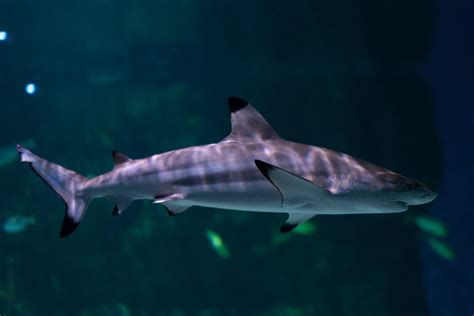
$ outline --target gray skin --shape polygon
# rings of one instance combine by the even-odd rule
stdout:
[[[232,126],[232,133],[219,143],[176,150],[133,161],[122,153],[114,152],[115,168],[109,172],[89,180],[71,171],[42,159],[20,146],[16,148],[25,162],[29,162],[35,172],[59,193],[68,206],[61,236],[67,236],[77,227],[90,200],[99,197],[105,197],[117,203],[113,214],[118,215],[135,199],[150,199],[165,206],[170,214],[178,214],[195,205],[215,208],[248,211],[288,213],[290,217],[280,230],[286,232],[317,214],[393,213],[407,210],[408,206],[428,203],[436,198],[436,194],[425,185],[389,170],[350,156],[327,149],[288,141],[279,137],[261,115],[249,103],[237,98],[229,98]]]

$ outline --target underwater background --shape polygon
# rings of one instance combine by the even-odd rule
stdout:
[[[108,0],[56,1],[0,0],[0,316],[129,316],[168,315],[172,316],[263,315],[291,316],[368,315],[472,315],[474,311],[474,153],[474,47],[473,2],[469,0],[385,0],[289,1]],[[48,159],[91,177],[112,169],[111,151],[116,149],[138,158],[179,148],[220,141],[231,131],[226,99],[233,94],[252,102],[282,137],[351,154],[409,176],[434,187],[439,196],[433,203],[399,214],[379,215],[319,216],[295,232],[280,236],[279,229],[285,215],[227,211],[194,207],[178,217],[169,217],[161,206],[135,201],[121,217],[111,217],[113,204],[105,200],[94,201],[76,233],[65,239],[58,238],[64,204],[24,164],[20,164],[13,145],[21,143]]]

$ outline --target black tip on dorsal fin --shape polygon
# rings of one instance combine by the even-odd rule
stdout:
[[[228,103],[229,111],[232,113],[236,112],[245,107],[248,105],[248,102],[244,100],[237,97],[229,97],[228,99]]]
[[[60,233],[60,238],[63,238],[68,236],[76,229],[79,224],[79,223],[76,222],[66,214],[65,214]]]

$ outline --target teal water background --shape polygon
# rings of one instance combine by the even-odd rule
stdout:
[[[94,201],[77,231],[68,239],[58,239],[64,204],[24,165],[6,158],[15,143],[28,141],[39,155],[90,177],[112,169],[111,150],[119,150],[138,158],[178,148],[220,141],[229,133],[230,123],[225,99],[234,94],[251,102],[284,138],[341,151],[384,166],[440,189],[447,155],[442,143],[454,141],[440,130],[440,96],[422,68],[431,60],[430,69],[438,68],[431,58],[438,7],[431,1],[335,1],[301,1],[293,4],[283,1],[228,1],[164,0],[0,1],[0,31],[8,30],[8,38],[0,43],[0,151],[7,162],[0,164],[0,220],[3,224],[12,216],[34,217],[35,223],[19,233],[0,232],[0,312],[1,316],[46,315],[51,316],[246,315],[317,316],[342,315],[448,315],[454,310],[466,312],[473,284],[465,281],[463,290],[453,291],[452,305],[445,310],[432,307],[442,301],[433,299],[433,287],[446,270],[451,272],[469,250],[452,246],[453,230],[447,223],[447,237],[441,241],[454,252],[454,258],[445,257],[427,244],[428,235],[415,221],[422,215],[446,223],[448,216],[435,217],[430,204],[398,215],[319,216],[312,221],[316,231],[283,238],[278,234],[284,215],[235,212],[194,207],[178,217],[169,217],[162,207],[145,202],[134,202],[121,217],[111,217],[113,205],[106,200]],[[208,231],[218,233],[228,250],[228,255],[214,251]],[[34,83],[36,88],[32,95],[25,92],[26,85]],[[450,204],[449,198],[440,196],[445,206]],[[427,264],[441,266],[440,270],[427,268]],[[469,277],[459,269],[459,280]]]

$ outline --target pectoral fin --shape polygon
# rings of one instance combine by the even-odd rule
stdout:
[[[310,219],[315,216],[315,214],[301,213],[289,213],[288,216],[289,214],[287,221],[281,226],[280,230],[283,234],[284,233],[291,231],[297,227],[300,224]]]
[[[294,209],[301,207],[310,203],[317,204],[318,201],[327,197],[331,194],[329,191],[322,187],[293,173],[265,162],[258,160],[254,160],[257,167],[261,172],[275,187],[281,194],[282,204],[283,208]]]
[[[187,210],[191,206],[180,205],[175,203],[170,202],[162,204],[166,209],[167,213],[171,216],[175,216]]]

